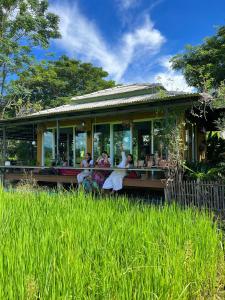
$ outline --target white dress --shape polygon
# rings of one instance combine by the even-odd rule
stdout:
[[[123,180],[126,175],[126,170],[114,170],[110,175],[105,181],[103,185],[103,189],[111,189],[114,191],[118,191],[122,189],[123,187]],[[118,166],[116,167],[121,168],[126,168],[126,164],[127,158],[124,151],[123,153],[122,151],[122,160]]]
[[[78,184],[81,184],[85,178],[89,176],[91,173],[91,171],[89,170],[83,170],[82,172],[77,175],[77,178]],[[88,164],[87,160],[83,160],[81,165],[82,165],[83,168],[92,167],[94,163],[92,159]]]

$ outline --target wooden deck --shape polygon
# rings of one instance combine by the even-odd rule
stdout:
[[[22,180],[25,180],[31,178],[37,182],[44,183],[68,184],[77,184],[77,181],[76,176],[62,175],[45,175],[33,174],[31,175],[19,173],[5,173],[4,178],[4,180],[6,180],[9,182],[18,182]],[[157,179],[137,179],[125,178],[124,181],[124,187],[143,188],[161,190],[165,188],[165,180]]]

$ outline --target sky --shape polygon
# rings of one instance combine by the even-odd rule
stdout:
[[[147,83],[160,82],[169,90],[181,90],[189,92],[194,90],[187,85],[182,74],[171,69],[170,58],[174,55],[182,52],[186,44],[199,45],[205,37],[214,34],[217,26],[225,25],[225,0],[118,0],[50,0],[49,11],[56,13],[60,18],[60,31],[62,35],[61,39],[51,41],[50,51],[55,52],[57,56],[65,54],[72,58],[79,59],[86,62],[91,62],[95,65],[101,67],[109,73],[109,78],[114,80],[118,83]]]

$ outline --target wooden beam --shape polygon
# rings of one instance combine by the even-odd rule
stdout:
[[[56,160],[58,164],[59,158],[59,143],[60,133],[59,120],[56,120]]]
[[[142,188],[162,190],[166,186],[165,181],[166,180],[154,179],[144,179],[146,180],[139,179],[135,179],[125,178],[123,183],[124,187]],[[76,176],[53,175],[41,175],[34,174],[30,175],[32,179],[33,179],[37,181],[38,182],[55,183],[64,183],[77,184],[77,180]],[[14,181],[29,180],[29,174],[17,173],[6,173],[5,175],[5,179],[9,181]]]

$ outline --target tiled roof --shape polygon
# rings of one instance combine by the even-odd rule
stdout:
[[[61,113],[74,112],[89,111],[93,109],[105,109],[115,107],[119,107],[131,105],[141,104],[148,103],[152,103],[169,100],[174,100],[182,98],[189,98],[199,96],[199,94],[187,93],[189,94],[172,92],[167,92],[167,95],[161,96],[157,93],[157,94],[144,95],[128,97],[124,98],[113,99],[102,101],[89,102],[87,103],[69,104],[41,111],[30,115],[31,116],[38,116],[51,115]]]
[[[77,101],[89,99],[98,98],[108,96],[113,96],[128,93],[140,92],[141,91],[146,92],[148,95],[150,90],[153,94],[155,89],[156,90],[162,89],[165,90],[163,86],[160,84],[155,83],[151,84],[145,83],[142,84],[135,84],[123,85],[119,85],[115,87],[106,89],[91,93],[80,96],[76,96],[71,98],[72,101]]]
[[[44,110],[24,116],[13,118],[15,119],[0,120],[0,123],[6,123],[12,121],[32,119],[37,119],[40,117],[49,117],[61,114],[70,113],[75,113],[88,112],[99,110],[106,110],[113,108],[130,106],[142,104],[148,104],[156,106],[162,102],[163,104],[178,103],[182,99],[187,99],[187,104],[190,99],[196,101],[202,96],[197,93],[189,93],[166,91],[162,85],[158,84],[133,84],[131,85],[125,85],[103,90],[89,94],[81,96],[73,97],[70,104],[65,105],[49,109]]]

